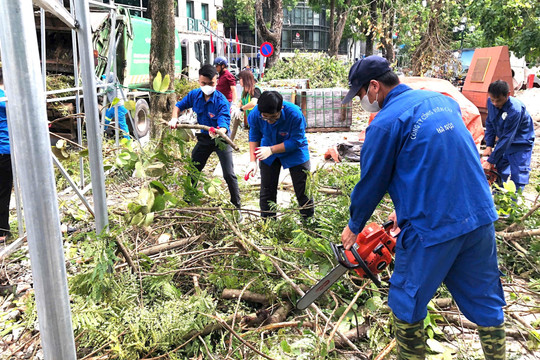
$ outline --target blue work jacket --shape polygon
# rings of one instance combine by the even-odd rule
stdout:
[[[2,101],[0,104],[0,154],[10,154],[10,148],[8,128],[7,117],[6,106],[6,102]],[[5,92],[0,88],[0,98],[5,97]]]
[[[529,150],[533,147],[535,136],[533,120],[522,102],[515,98],[510,96],[507,102],[499,109],[494,106],[489,98],[487,103],[488,115],[486,120],[485,141],[487,146],[494,147],[497,136],[498,139],[496,145],[488,159],[491,164],[497,164],[505,153],[510,154],[520,151]]]
[[[215,127],[226,128],[228,132],[230,125],[230,104],[223,94],[216,90],[206,102],[203,91],[199,88],[191,91],[181,100],[176,103],[176,105],[181,111],[192,108],[197,115],[197,120],[199,124],[211,127]],[[203,133],[208,133],[208,131],[202,130]]]
[[[249,127],[249,142],[259,142],[261,146],[272,146],[278,144],[283,143],[285,147],[285,152],[281,153],[273,154],[262,162],[270,166],[276,158],[279,158],[284,169],[296,166],[304,163],[310,159],[309,155],[307,139],[305,135],[306,121],[304,116],[299,107],[289,102],[284,101],[280,117],[274,124],[270,124],[262,118],[257,106],[251,111],[248,118]]]
[[[463,122],[459,106],[453,99],[435,92],[413,89],[401,83],[391,90],[384,99],[383,107],[366,130],[366,136],[361,152],[361,179],[355,187],[351,195],[349,228],[355,233],[359,233],[387,191],[394,202],[399,226],[403,228],[409,225],[416,230],[425,247],[444,242],[470,232],[497,219],[497,214],[473,138]]]

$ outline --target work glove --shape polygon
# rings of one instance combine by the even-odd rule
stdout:
[[[273,154],[272,150],[270,146],[264,146],[256,148],[255,153],[256,158],[259,160],[264,160],[271,156]]]
[[[174,117],[168,122],[168,126],[169,125],[171,129],[176,129],[178,122],[178,118]]]
[[[214,139],[220,136],[218,133],[219,132],[224,135],[226,133],[226,129],[224,128],[216,127],[218,128],[211,127],[209,130],[209,136],[213,139]]]
[[[254,177],[256,175],[257,171],[257,162],[255,161],[251,161],[248,166],[244,177],[245,181],[248,181],[250,177]]]

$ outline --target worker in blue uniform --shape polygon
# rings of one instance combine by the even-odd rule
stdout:
[[[9,217],[9,207],[13,183],[11,156],[8,127],[6,105],[6,101],[1,101],[0,104],[0,244],[3,243],[10,234]],[[5,93],[3,89],[3,79],[0,67],[0,98],[5,97]]]
[[[257,105],[250,113],[248,118],[249,130],[250,163],[247,169],[245,178],[252,177],[256,175],[258,159],[261,172],[260,205],[262,217],[275,217],[276,213],[270,206],[277,201],[277,189],[281,167],[289,169],[295,193],[300,209],[301,216],[305,219],[314,215],[313,199],[306,194],[306,183],[308,174],[310,170],[310,159],[307,139],[305,135],[306,121],[304,116],[299,107],[289,102],[283,101],[282,95],[275,91],[265,91],[260,96]]]
[[[227,144],[224,149],[220,149],[215,140],[218,131],[226,135],[229,131],[230,123],[230,104],[223,94],[216,90],[218,72],[212,65],[207,64],[201,67],[199,71],[199,83],[201,87],[190,91],[182,100],[177,102],[173,110],[173,114],[169,126],[173,129],[177,127],[179,113],[192,107],[197,116],[197,123],[211,127],[211,131],[201,130],[201,132],[196,134],[198,140],[192,152],[192,161],[199,172],[203,170],[210,155],[214,152],[216,152],[222,168],[224,178],[228,186],[231,198],[231,203],[239,209],[241,204],[238,182],[234,169],[231,146]],[[242,215],[238,210],[237,218],[240,222],[242,219]]]
[[[108,127],[108,126],[115,117],[115,107],[119,108],[118,109],[118,116],[117,127],[121,130],[121,134],[125,139],[130,139],[129,133],[129,129],[127,125],[126,118],[128,111],[124,106],[124,102],[121,98],[114,106],[110,106],[107,110],[105,114],[105,124],[104,129],[108,134],[112,133]],[[117,92],[115,83],[115,79],[114,73],[111,72],[107,78],[108,87],[106,87],[106,91],[109,103],[113,103],[114,99],[116,98]],[[101,77],[105,80],[105,74]]]
[[[397,241],[394,272],[390,280],[388,303],[393,312],[398,355],[398,359],[425,359],[424,319],[427,314],[427,306],[440,284],[444,282],[461,310],[467,318],[477,324],[486,359],[505,358],[505,337],[503,307],[505,303],[499,272],[493,222],[498,218],[472,135],[463,123],[459,106],[453,99],[435,92],[412,89],[399,81],[386,59],[376,56],[369,56],[355,63],[349,71],[350,90],[343,102],[348,103],[356,96],[360,96],[362,109],[377,114],[367,129],[361,155],[361,178],[351,194],[350,219],[342,234],[342,244],[349,250],[360,232],[387,191],[396,207],[393,216],[400,231]]]
[[[485,139],[486,145],[483,155],[488,157],[487,161],[482,164],[485,169],[492,170],[494,166],[501,175],[502,180],[506,182],[509,176],[515,184],[517,189],[523,190],[524,186],[529,183],[531,156],[535,138],[534,125],[530,115],[521,101],[509,95],[509,86],[505,81],[497,80],[489,85],[488,90],[489,97],[487,103],[488,115],[486,121]]]

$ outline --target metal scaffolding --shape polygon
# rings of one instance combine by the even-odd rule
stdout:
[[[57,197],[48,129],[45,86],[45,65],[41,69],[32,0],[0,0],[0,48],[8,101],[8,124],[16,172],[15,176],[21,188],[27,231],[42,348],[46,359],[77,359],[71,319],[68,290]],[[35,4],[53,14],[65,23],[78,37],[73,39],[75,79],[78,88],[78,70],[76,44],[79,51],[86,118],[87,134],[97,233],[107,230],[108,224],[102,154],[100,126],[98,115],[96,83],[94,73],[88,0],[71,0],[71,14],[56,0],[34,0]],[[45,39],[44,15],[41,15],[42,64],[45,64]],[[91,208],[79,192],[77,193],[91,213]],[[82,134],[79,123],[78,130],[79,142]],[[75,98],[79,99],[79,88]],[[71,181],[72,185],[77,192],[75,184]],[[61,173],[66,174],[59,165]]]

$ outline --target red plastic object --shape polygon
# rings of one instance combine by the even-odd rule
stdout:
[[[359,246],[358,253],[373,274],[377,274],[384,270],[392,260],[392,255],[395,253],[396,239],[387,233],[387,232],[383,227],[376,223],[371,223],[363,229],[361,233],[357,237],[356,241]],[[351,263],[357,263],[351,251],[346,251],[346,256]],[[367,274],[360,268],[356,268],[355,270],[358,275],[363,278],[368,278]]]
[[[527,89],[529,89],[533,88],[534,84],[534,82],[535,74],[529,74],[527,78]]]

